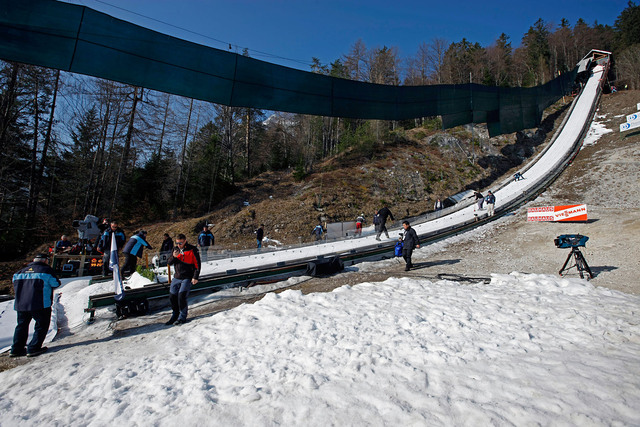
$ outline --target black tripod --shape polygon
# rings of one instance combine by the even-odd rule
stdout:
[[[564,271],[567,271],[575,266],[577,269],[581,278],[584,278],[584,272],[586,271],[591,279],[594,277],[592,272],[580,250],[576,246],[572,246],[571,251],[568,256],[564,264],[559,272],[560,276],[562,276]],[[575,261],[575,265],[570,266],[566,267],[570,260],[573,255]]]

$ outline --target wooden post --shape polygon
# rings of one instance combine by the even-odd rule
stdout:
[[[149,265],[148,254],[149,253],[145,252],[145,268],[148,269],[149,269]]]
[[[83,253],[80,258],[80,263],[79,267],[78,276],[80,277],[84,275],[84,271],[85,261],[86,255]]]
[[[167,265],[168,281],[170,285],[171,282],[171,270],[170,265]]]

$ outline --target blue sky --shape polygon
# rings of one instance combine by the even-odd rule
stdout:
[[[70,3],[82,4],[136,24],[178,37],[213,47],[227,49],[230,43],[233,51],[240,53],[247,47],[252,57],[307,71],[312,57],[318,57],[325,65],[345,55],[358,39],[362,39],[368,48],[387,46],[397,47],[402,58],[415,55],[420,43],[442,38],[450,42],[457,42],[464,38],[488,46],[503,32],[510,36],[513,47],[518,46],[524,33],[541,17],[545,22],[558,24],[562,18],[568,19],[572,26],[580,17],[591,25],[596,22],[613,26],[616,18],[627,5],[629,0],[533,1],[468,1],[464,0],[436,2],[419,1],[341,0],[237,0],[229,1],[207,0],[64,0]]]

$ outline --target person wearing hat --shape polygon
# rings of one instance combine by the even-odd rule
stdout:
[[[46,352],[48,348],[42,346],[48,331],[51,319],[53,294],[53,289],[59,287],[61,284],[54,271],[48,264],[48,256],[44,254],[39,254],[34,257],[33,262],[13,275],[13,284],[15,296],[14,309],[17,313],[17,325],[14,333],[13,344],[11,348],[10,357],[17,357],[21,356],[34,357]],[[29,331],[29,324],[33,318],[35,324],[33,337],[27,345]]]
[[[142,257],[143,250],[146,246],[149,249],[153,249],[150,244],[146,240],[147,233],[145,230],[141,230],[132,236],[124,247],[123,252],[126,260],[122,270],[123,275],[131,276],[136,270],[138,258]]]
[[[356,222],[355,236],[361,236],[362,232],[363,224],[364,226],[365,220],[364,213],[362,213],[357,217]]]

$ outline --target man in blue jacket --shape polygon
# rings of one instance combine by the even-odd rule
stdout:
[[[52,310],[53,290],[61,285],[60,281],[56,278],[54,270],[48,264],[48,255],[40,254],[34,258],[33,262],[13,275],[13,283],[15,295],[14,308],[17,312],[17,325],[15,329],[13,343],[9,357],[17,357],[21,356],[34,357],[46,352],[48,348],[42,346],[49,328]],[[35,323],[33,339],[27,344],[30,323],[33,318]]]
[[[488,191],[488,195],[485,197],[485,201],[487,205],[488,216],[493,216],[494,214],[495,205],[496,199],[494,195],[491,191]]]
[[[215,239],[213,233],[209,229],[208,225],[203,225],[203,231],[199,234],[198,239],[198,245],[201,249],[202,253],[202,260],[205,261],[209,258],[207,256],[208,254],[208,250],[209,246],[213,246],[215,243]]]
[[[141,230],[133,236],[130,239],[124,247],[123,252],[126,258],[125,264],[122,269],[122,273],[125,275],[131,275],[136,271],[137,259],[142,257],[143,250],[144,248],[153,249],[150,244],[146,240],[147,233],[145,230]]]
[[[103,261],[102,272],[103,276],[107,276],[110,272],[109,265],[111,246],[111,240],[113,236],[115,236],[117,249],[120,250],[124,246],[126,239],[125,233],[118,225],[118,221],[112,221],[109,226],[102,235],[98,245],[98,249],[103,255]]]

